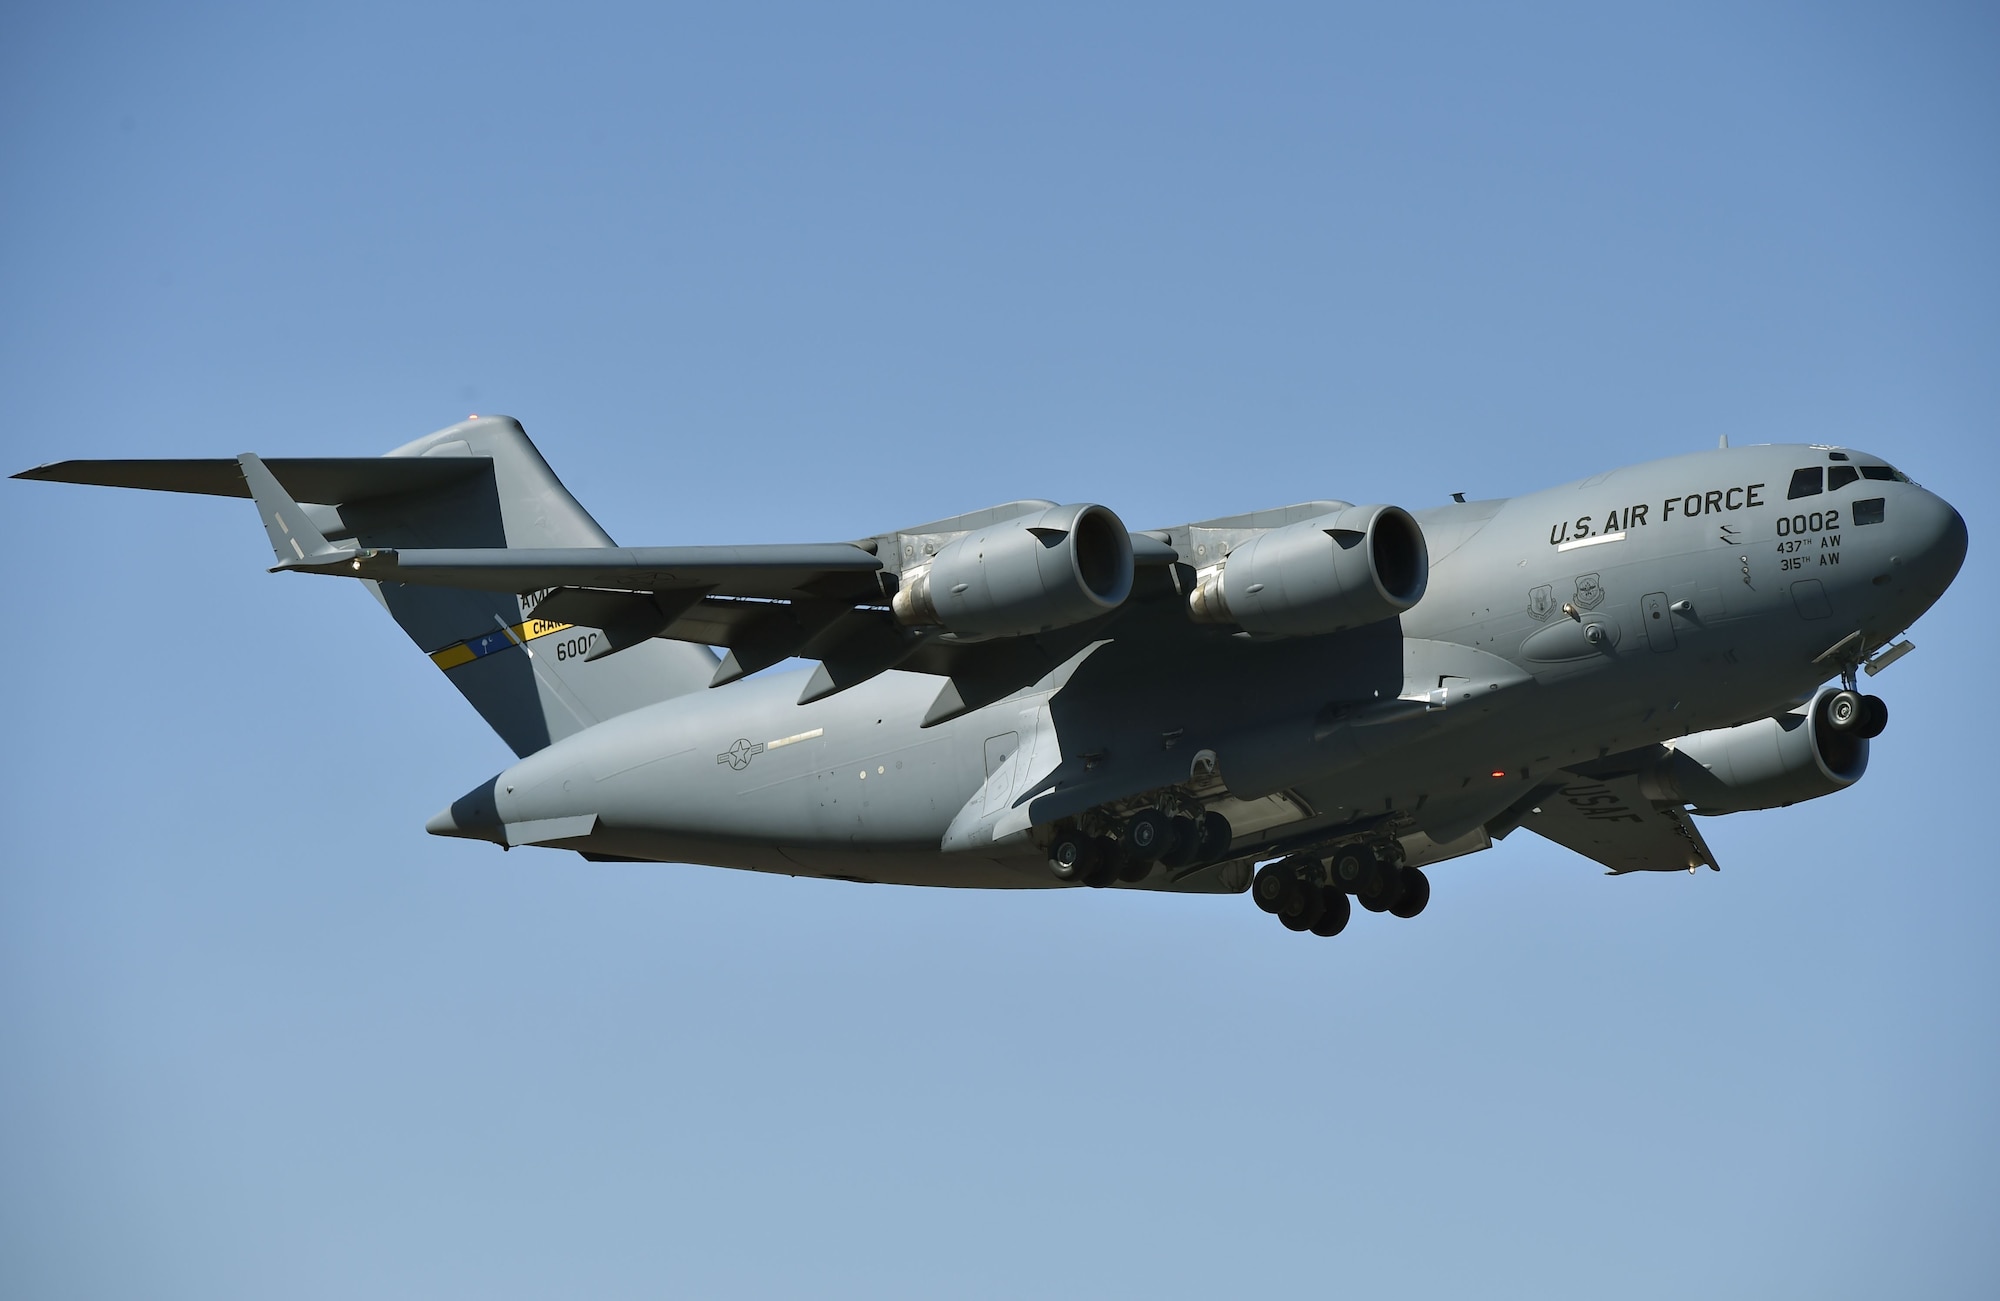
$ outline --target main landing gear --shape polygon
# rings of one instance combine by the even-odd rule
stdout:
[[[1234,833],[1225,817],[1212,811],[1171,812],[1147,807],[1095,834],[1074,826],[1061,829],[1049,846],[1048,859],[1051,872],[1060,880],[1100,888],[1120,882],[1135,883],[1146,878],[1158,864],[1173,870],[1205,864],[1220,858],[1227,850]]]
[[[1430,883],[1423,872],[1358,846],[1342,848],[1326,863],[1311,855],[1298,854],[1264,865],[1253,878],[1251,894],[1259,909],[1276,916],[1287,929],[1328,937],[1340,934],[1352,917],[1349,895],[1365,909],[1411,919],[1422,912],[1430,899]]]

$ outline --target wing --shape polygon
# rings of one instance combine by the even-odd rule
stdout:
[[[1634,774],[1596,777],[1567,773],[1565,784],[1545,788],[1519,825],[1606,866],[1613,875],[1637,871],[1684,871],[1703,865],[1718,867],[1711,852],[1688,814],[1677,804],[1648,799]]]
[[[645,593],[718,591],[734,596],[785,600],[825,596],[846,600],[885,599],[874,577],[883,567],[872,553],[850,543],[630,548],[559,548],[359,549],[332,563],[284,567],[414,585],[523,593],[558,587],[582,587]]]
[[[819,661],[799,700],[815,701],[895,667],[945,678],[925,726],[991,703],[1037,681],[1126,615],[1126,607],[1084,624],[1027,637],[959,638],[936,628],[902,626],[890,612],[897,568],[877,557],[886,548],[939,546],[965,531],[1054,506],[1046,501],[1013,502],[856,542],[635,548],[586,545],[545,548],[420,545],[419,531],[407,527],[397,504],[491,476],[494,463],[485,457],[260,458],[247,454],[235,459],[70,461],[36,467],[15,477],[255,499],[280,569],[413,586],[518,594],[525,617],[601,630],[589,658],[601,658],[658,637],[722,647],[728,652],[710,684],[719,686],[794,656]],[[1137,573],[1127,609],[1175,592],[1170,570],[1179,554],[1155,535],[1131,534]]]

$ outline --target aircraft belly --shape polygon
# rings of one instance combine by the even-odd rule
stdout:
[[[779,845],[754,840],[602,826],[586,840],[567,843],[563,847],[620,858],[748,870],[773,874],[880,884],[984,889],[1058,888],[1063,884],[1050,875],[1040,854],[992,855],[944,854],[934,847],[878,846]]]
[[[934,854],[949,821],[984,776],[960,754],[964,737],[981,724],[978,715],[925,731],[915,726],[936,690],[935,680],[894,673],[812,705],[796,705],[801,674],[784,674],[679,697],[612,719],[531,756],[502,775],[499,814],[507,823],[596,814],[602,837],[625,833],[792,846],[898,848]]]
[[[1771,708],[1772,692],[1769,676],[1723,677],[1719,683],[1704,681],[1694,662],[1650,654],[1642,642],[1629,656],[1631,672],[1581,677],[1501,693],[1490,712],[1449,729],[1422,715],[1375,730],[1393,737],[1394,744],[1335,763],[1294,764],[1287,785],[1299,792],[1314,813],[1309,821],[1273,830],[1272,840],[1351,823],[1361,827],[1387,814],[1406,821],[1440,841],[1452,840],[1491,820],[1563,767],[1752,716]]]

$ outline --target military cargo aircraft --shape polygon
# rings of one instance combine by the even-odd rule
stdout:
[[[1722,448],[1602,473],[1530,495],[1417,509],[1321,500],[1136,532],[1105,506],[1030,499],[835,543],[620,548],[571,497],[514,419],[478,416],[374,458],[64,461],[15,477],[253,498],[281,570],[360,580],[520,758],[430,819],[432,834],[576,851],[591,861],[672,861],[856,881],[962,887],[1110,887],[1249,895],[1291,930],[1333,936],[1362,908],[1412,918],[1426,907],[1429,868],[1525,828],[1622,873],[1717,867],[1694,818],[1813,800],[1858,782],[1889,711],[1859,684],[1911,649],[1898,636],[1945,592],[1965,557],[1968,531],[1956,510],[1874,455],[1826,445]]]

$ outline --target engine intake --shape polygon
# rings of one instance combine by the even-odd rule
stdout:
[[[1428,550],[1419,524],[1406,511],[1388,504],[1352,507],[1264,532],[1235,547],[1223,561],[1201,572],[1189,597],[1189,612],[1197,623],[1232,624],[1256,635],[1311,635],[1329,633],[1390,618],[1414,606],[1425,592],[1428,576]]]
[[[1055,506],[976,529],[942,547],[925,566],[904,572],[891,603],[897,621],[909,626],[940,626],[955,634],[990,636],[1026,635],[1088,621],[1120,606],[1131,592],[1135,562],[1129,532],[1115,513],[1099,504]]]
[[[1867,770],[1869,741],[1825,724],[1821,705],[1834,689],[1829,687],[1803,710],[1734,727],[1693,734],[1678,741],[1660,762],[1641,776],[1641,787],[1650,798],[1693,804],[1697,814],[1719,814],[1775,808],[1831,794],[1855,784]]]

